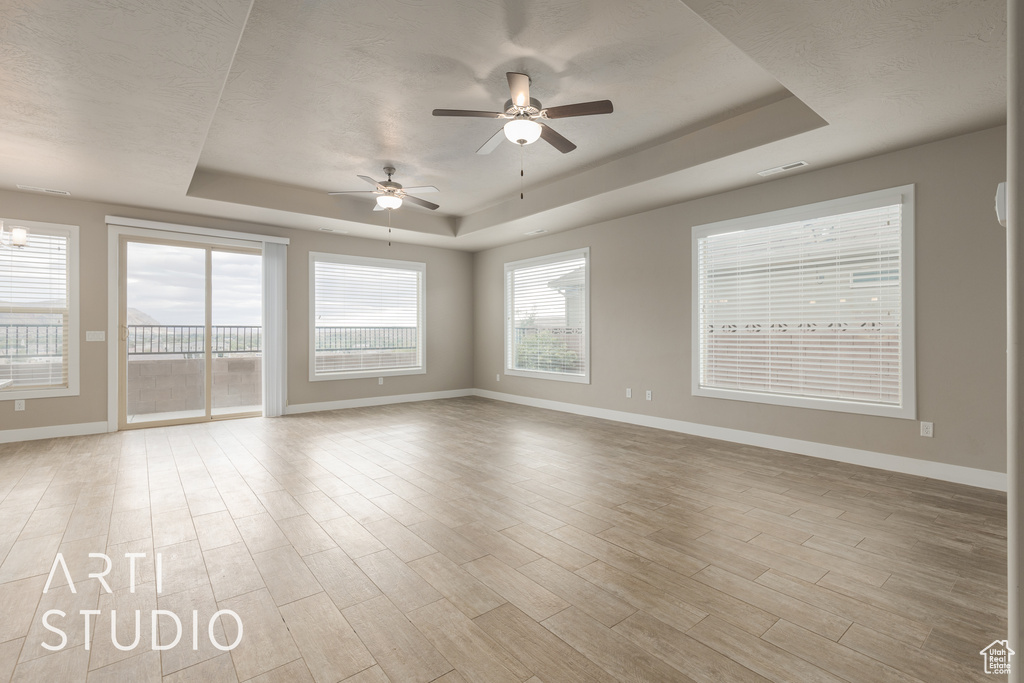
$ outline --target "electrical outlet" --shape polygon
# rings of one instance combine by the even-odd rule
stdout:
[[[14,411],[26,411],[26,401],[23,399],[19,399],[14,401]]]
[[[933,437],[934,433],[934,426],[932,422],[923,422],[923,420],[920,424],[920,435],[923,437]]]
[[[384,379],[383,377],[379,377],[378,380],[378,385],[383,385],[384,381]]]
[[[651,401],[652,399],[652,392],[651,390],[647,390],[646,393],[646,399],[647,401]]]
[[[626,388],[626,398],[631,398],[632,394],[631,393],[631,388]]]
[[[500,383],[501,377],[500,373],[497,373],[496,376],[496,381]]]

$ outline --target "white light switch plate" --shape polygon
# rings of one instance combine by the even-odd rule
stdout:
[[[105,341],[105,331],[86,331],[86,342],[101,342]]]

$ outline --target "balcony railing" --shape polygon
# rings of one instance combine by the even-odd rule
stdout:
[[[416,327],[381,326],[367,327],[324,327],[315,328],[316,350],[320,352],[411,350],[417,348],[418,332]],[[205,327],[200,325],[129,325],[126,343],[129,356],[196,354],[203,354],[205,347]],[[62,325],[24,325],[0,324],[0,359],[62,357],[64,330]],[[211,345],[213,354],[258,354],[262,347],[262,328],[258,326],[213,326]]]
[[[61,358],[63,353],[64,326],[57,324],[16,325],[12,324],[0,324],[0,358],[10,359],[19,358]]]
[[[388,350],[413,350],[417,347],[418,331],[416,327],[399,327],[395,326],[379,327],[319,327],[315,327],[315,351],[320,352],[379,351]]]
[[[128,325],[127,351],[129,356],[164,354],[202,354],[205,350],[205,327],[201,325],[190,326],[142,325]],[[258,326],[215,326],[212,329],[211,349],[214,354],[254,354],[261,352],[261,336],[262,328]]]

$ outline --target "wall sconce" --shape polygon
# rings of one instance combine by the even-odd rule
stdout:
[[[0,248],[21,248],[27,245],[29,232],[26,227],[20,226],[12,226],[6,231],[4,225],[0,220]]]

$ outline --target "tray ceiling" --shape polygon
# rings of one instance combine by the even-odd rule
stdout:
[[[476,250],[519,239],[539,226],[552,232],[762,181],[755,171],[800,159],[818,167],[992,125],[1005,120],[1005,8],[1001,3],[906,0],[852,6],[839,0],[726,1],[408,0],[371,3],[317,3],[295,0],[211,0],[188,2],[85,0],[63,8],[43,1],[13,0],[0,9],[0,186],[31,185],[68,190],[77,197],[309,229],[326,227],[356,235],[383,238],[387,217],[372,211],[372,196],[327,197],[327,191],[366,189],[356,173],[383,179],[382,166],[395,165],[403,185],[437,185],[438,213],[407,206],[392,215],[396,240]],[[579,146],[565,156],[541,141],[521,149],[506,141],[487,157],[473,153],[501,124],[494,120],[431,117],[433,107],[499,110],[508,96],[505,71],[522,71],[532,76],[531,94],[547,106],[611,98],[614,114],[553,121],[551,125]]]

